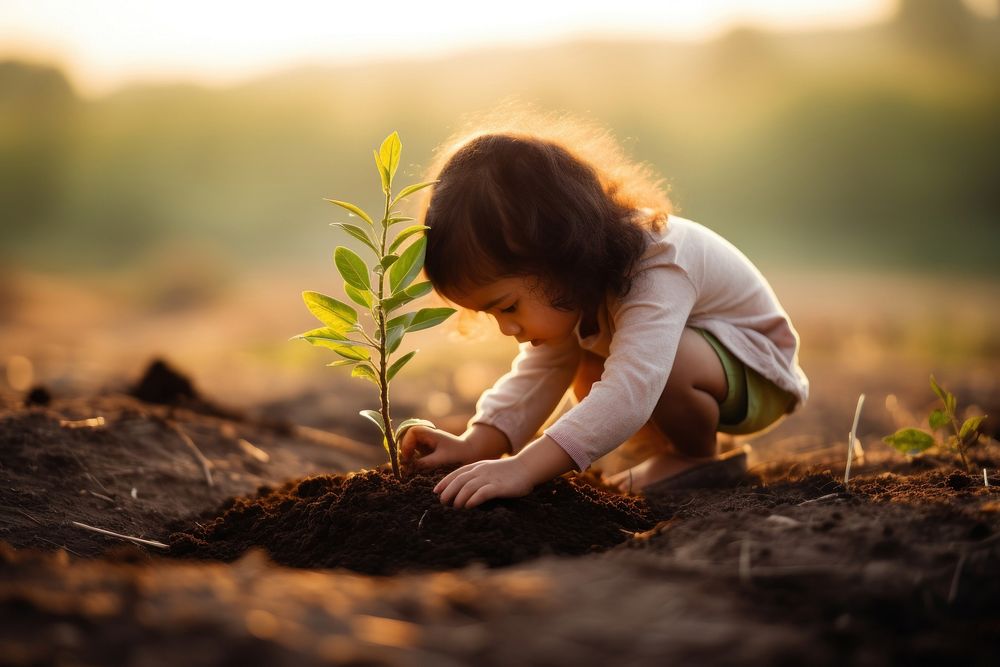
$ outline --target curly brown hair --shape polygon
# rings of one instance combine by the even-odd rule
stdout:
[[[533,112],[502,113],[500,123],[479,121],[475,130],[460,133],[444,144],[431,168],[431,179],[439,182],[432,188],[421,217],[428,227],[425,272],[438,292],[446,296],[510,276],[536,276],[553,307],[592,313],[607,293],[623,297],[631,288],[631,273],[646,245],[644,230],[661,230],[672,206],[647,166],[630,162],[608,132],[570,117],[539,116]]]

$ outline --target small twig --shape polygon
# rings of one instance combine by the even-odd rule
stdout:
[[[44,525],[37,519],[28,513],[18,508],[14,508],[19,512],[28,518],[35,523],[40,526]]]
[[[93,418],[77,420],[60,420],[60,427],[75,429],[86,428],[101,428],[105,426],[106,422],[103,416],[99,416]]]
[[[862,408],[865,399],[865,395],[863,392],[859,397],[852,427],[848,440],[848,452],[844,478],[844,484],[846,488],[850,478],[850,471],[854,453],[856,433]]]
[[[95,527],[72,520],[71,524],[80,528],[130,541],[139,544],[164,549],[168,549],[169,545],[157,541],[149,540],[121,534]]]
[[[97,478],[92,474],[79,457],[72,449],[67,450],[77,463],[84,474],[87,477],[98,485],[104,491],[108,494],[112,492]]]
[[[424,520],[427,515],[429,511],[430,510],[425,510],[419,519],[417,528],[418,532],[422,530],[422,525],[423,527]]]
[[[207,485],[213,487],[214,483],[211,471],[212,463],[201,451],[193,441],[176,422],[165,420],[166,426],[177,434],[195,457],[202,469]]]
[[[983,468],[984,487],[989,488],[990,485],[989,482],[987,474],[987,469]]]
[[[64,550],[80,558],[85,558],[83,555],[71,549],[67,546],[41,536],[34,536],[40,540],[46,542]]]
[[[947,601],[949,605],[953,604],[957,596],[959,582],[961,574],[967,555],[964,551],[960,556],[952,580],[948,595]]]
[[[798,503],[798,506],[801,506],[818,502],[830,499],[839,498],[841,494],[839,493],[833,493],[811,499]]]
[[[86,491],[93,496],[111,503],[115,504],[116,502],[112,497],[92,491]]]

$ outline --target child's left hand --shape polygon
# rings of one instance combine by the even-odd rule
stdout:
[[[536,482],[522,463],[514,458],[505,458],[480,461],[466,465],[455,470],[442,479],[434,488],[434,492],[440,494],[440,499],[443,504],[452,504],[457,508],[472,508],[490,499],[509,497],[521,497],[531,492]]]

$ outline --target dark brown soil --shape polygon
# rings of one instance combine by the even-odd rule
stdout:
[[[470,511],[443,507],[429,489],[435,475],[412,477],[400,486],[379,465],[382,449],[295,426],[277,429],[247,416],[142,402],[124,394],[66,397],[54,392],[48,405],[0,393],[0,663],[17,665],[78,664],[125,665],[547,665],[738,664],[881,665],[908,664],[993,665],[1000,645],[1000,446],[991,441],[974,453],[975,475],[958,469],[953,460],[926,457],[910,461],[873,445],[845,487],[840,466],[811,465],[803,455],[773,456],[752,466],[761,481],[732,489],[699,489],[643,500],[608,493],[593,476],[556,480],[523,499],[495,501]],[[172,544],[169,554],[77,528],[73,521]],[[183,435],[191,440],[210,463],[212,485]]]
[[[410,570],[450,569],[478,562],[493,567],[506,566],[543,555],[578,555],[607,549],[654,525],[648,508],[642,500],[609,493],[564,477],[538,487],[527,497],[492,501],[468,511],[442,505],[431,489],[445,473],[410,475],[401,483],[383,469],[344,476],[325,475],[308,478],[253,497],[236,499],[221,517],[203,520],[170,536],[170,555],[232,561],[257,546],[279,564],[313,569],[341,567],[365,574],[385,575]]]

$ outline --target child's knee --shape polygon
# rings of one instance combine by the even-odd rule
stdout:
[[[688,395],[692,389],[708,394],[718,402],[725,400],[728,388],[728,383],[722,362],[715,350],[700,332],[691,328],[685,328],[682,334],[675,360],[666,384],[664,394]]]

